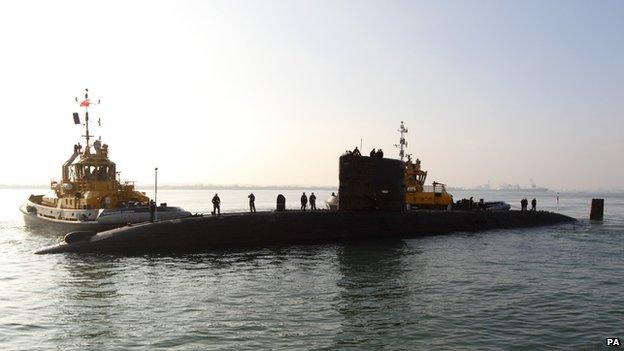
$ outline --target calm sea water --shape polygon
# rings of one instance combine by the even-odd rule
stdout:
[[[312,246],[298,246],[186,255],[150,255],[130,257],[73,254],[40,256],[32,254],[35,249],[58,242],[62,237],[26,229],[17,208],[33,190],[0,190],[0,350],[143,350],[166,349],[188,350],[323,349],[460,349],[471,350],[604,349],[605,337],[624,337],[624,196],[606,196],[605,222],[588,222],[590,196],[562,194],[558,211],[581,219],[579,224],[524,230],[504,230],[413,239]],[[213,191],[159,191],[159,199],[195,211],[208,211]],[[247,191],[219,191],[224,211],[245,211]],[[518,207],[520,194],[455,192],[455,199],[472,195],[490,200],[506,200]],[[255,191],[258,210],[272,208],[278,191]],[[538,194],[538,207],[556,210],[553,194]],[[300,191],[283,191],[291,208],[297,207]],[[317,191],[318,203],[328,197],[328,191]]]

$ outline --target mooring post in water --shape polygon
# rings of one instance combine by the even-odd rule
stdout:
[[[604,203],[604,199],[592,199],[590,215],[590,219],[593,220],[603,221]]]
[[[154,192],[154,197],[155,207],[154,216],[154,220],[158,220],[157,217],[158,202],[157,201],[157,189],[158,171],[158,167],[155,167],[155,173]]]

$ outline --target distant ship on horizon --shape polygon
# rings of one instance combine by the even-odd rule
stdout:
[[[522,187],[517,184],[511,185],[513,184],[504,184],[494,190],[501,191],[522,191],[541,192],[545,192],[549,190],[548,188],[543,187],[539,187],[532,183],[530,187]]]
[[[508,184],[510,183],[503,184],[496,188],[491,188],[489,180],[487,184],[482,185],[478,186],[473,189],[466,189],[469,190],[494,191],[505,191],[518,192],[522,191],[527,192],[548,192],[549,188],[536,186],[533,180],[530,180],[530,187],[524,187],[517,184]]]

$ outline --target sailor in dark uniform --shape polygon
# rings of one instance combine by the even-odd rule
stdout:
[[[213,210],[212,214],[219,214],[220,216],[220,199],[217,193],[216,192],[213,198],[212,197]]]
[[[525,198],[521,200],[521,211],[526,211],[528,207],[528,200]]]
[[[250,195],[248,195],[249,201],[250,212],[256,212],[255,203],[255,197],[253,193],[250,193]]]
[[[310,210],[314,210],[318,209],[316,207],[315,200],[316,202],[316,197],[313,192],[310,196],[309,198],[310,202]]]
[[[306,210],[308,200],[306,195],[304,191],[301,197],[301,210],[304,211]]]
[[[155,216],[156,205],[154,201],[155,200],[150,200],[149,203],[150,218],[150,222],[154,222]]]

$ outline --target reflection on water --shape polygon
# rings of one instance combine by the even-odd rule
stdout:
[[[336,347],[356,346],[379,347],[393,343],[387,336],[388,329],[401,330],[415,322],[410,317],[409,305],[410,293],[409,281],[405,275],[409,274],[402,262],[407,246],[403,240],[392,239],[357,243],[347,243],[337,249],[337,259],[342,277],[336,282],[340,289],[340,300],[337,304],[337,310],[345,317],[341,327],[341,331],[336,337]]]
[[[30,235],[44,236],[52,238],[61,237],[68,233],[67,227],[59,225],[51,225],[44,223],[38,223],[30,222],[24,224],[24,231]]]
[[[118,282],[117,277],[121,259],[113,257],[106,257],[95,255],[67,255],[59,267],[67,273],[62,281],[58,282],[60,289],[56,314],[62,327],[59,331],[59,338],[71,333],[79,341],[87,345],[91,339],[112,338],[116,337],[115,322],[120,296],[117,287]]]

